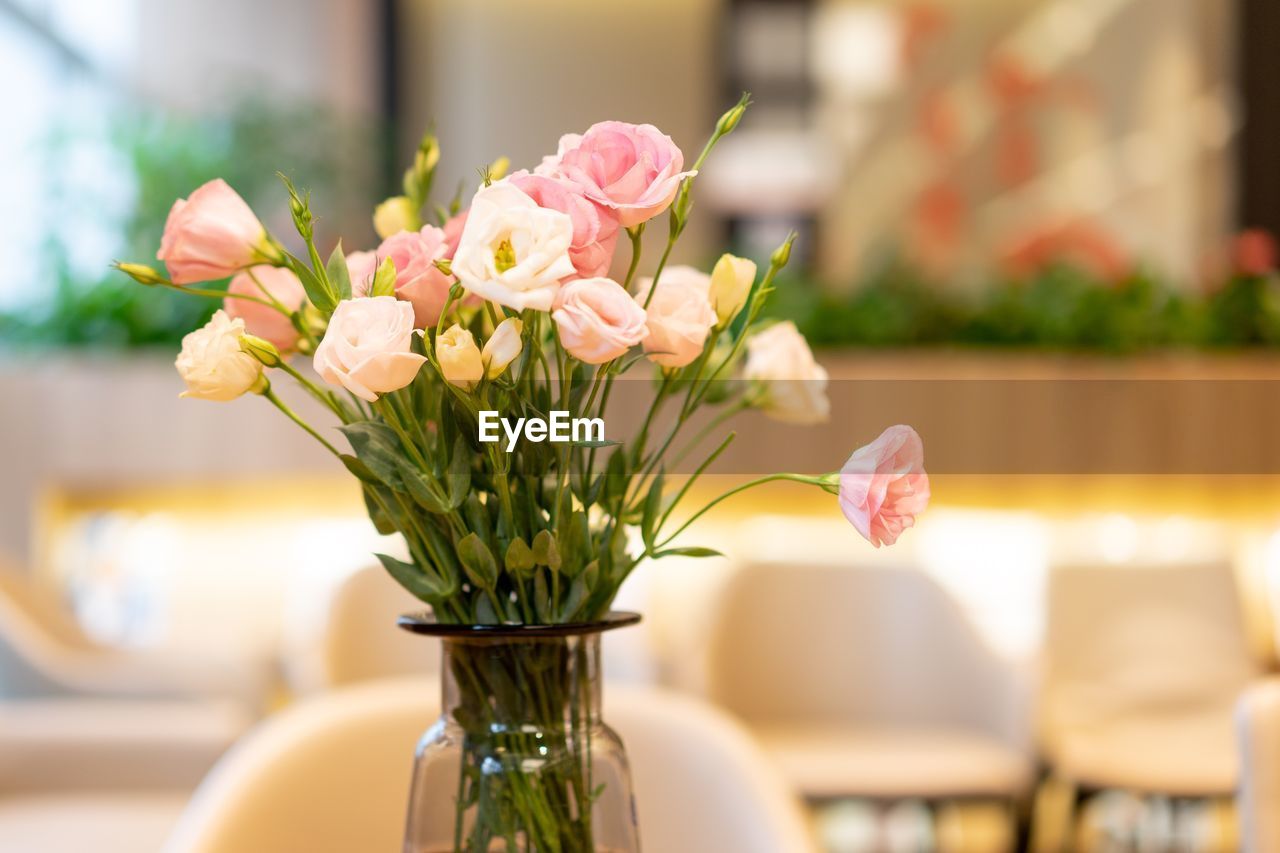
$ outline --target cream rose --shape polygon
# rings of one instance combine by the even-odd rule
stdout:
[[[520,319],[512,317],[502,321],[486,342],[481,353],[486,376],[491,379],[499,376],[514,359],[521,353],[523,345],[522,340],[523,323]]]
[[[449,329],[437,336],[435,346],[436,358],[443,376],[449,383],[467,390],[472,389],[485,374],[485,370],[482,355],[474,340],[473,333],[454,323]]]
[[[652,361],[664,367],[676,368],[688,365],[701,354],[709,332],[716,325],[717,317],[709,298],[710,276],[689,266],[673,266],[664,271],[651,298],[648,292],[653,289],[653,279],[642,279],[636,301],[645,309],[649,333],[644,342],[644,350]]]
[[[791,321],[776,324],[750,338],[746,343],[747,355],[744,378],[750,382],[761,383],[761,406],[765,412],[780,420],[801,424],[822,422],[828,418],[830,406],[826,391],[828,375],[824,368],[817,364],[807,343]]]
[[[389,296],[357,298],[340,302],[330,319],[325,335],[314,355],[314,369],[329,384],[344,388],[366,401],[377,402],[378,395],[403,388],[413,381],[425,357],[411,351],[414,329],[414,310],[412,305]]]
[[[217,401],[230,401],[255,388],[262,376],[262,364],[253,356],[241,350],[240,339],[246,332],[244,319],[231,319],[224,310],[218,310],[205,326],[184,336],[181,351],[174,364],[188,388],[180,396]]]
[[[622,286],[607,278],[586,278],[570,282],[561,289],[553,317],[561,343],[570,354],[588,364],[601,364],[621,355],[647,337],[646,313]]]
[[[538,206],[532,198],[506,180],[481,189],[473,199],[452,264],[452,271],[467,290],[488,300],[519,310],[531,309],[547,311],[552,307],[562,279],[576,273],[569,252],[573,239],[573,222],[567,214]]]

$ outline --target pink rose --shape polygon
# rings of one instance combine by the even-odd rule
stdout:
[[[644,349],[652,361],[664,367],[675,368],[688,365],[701,354],[709,332],[717,323],[717,317],[709,296],[710,276],[687,265],[666,268],[651,299],[648,292],[653,288],[652,279],[643,279],[635,301],[646,310],[649,334],[644,341]]]
[[[552,313],[561,343],[570,354],[588,364],[601,364],[622,355],[631,347],[645,339],[649,333],[646,327],[646,313],[623,287],[609,278],[579,278],[563,285],[558,294],[556,305]]]
[[[893,544],[905,529],[913,526],[915,517],[926,508],[930,495],[929,479],[923,468],[923,445],[920,437],[911,426],[897,425],[888,428],[874,442],[855,451],[840,471],[839,500],[842,511],[858,532],[874,545]]]
[[[445,232],[439,228],[427,225],[417,232],[405,231],[394,234],[382,242],[375,253],[379,264],[383,258],[390,258],[397,271],[395,289],[397,298],[413,304],[416,328],[424,328],[433,325],[438,321],[454,279],[444,274],[434,265],[434,261],[445,258],[447,251]]]
[[[609,208],[600,206],[586,197],[581,187],[568,181],[522,171],[511,175],[509,180],[541,207],[557,210],[570,216],[573,224],[573,236],[568,254],[580,278],[593,278],[607,275],[618,238],[619,226],[617,215]]]
[[[216,179],[201,186],[187,198],[175,201],[168,216],[157,258],[165,262],[172,280],[179,285],[225,278],[264,259],[266,232],[254,213],[238,194],[223,179]]]
[[[469,207],[450,218],[443,226],[447,248],[445,257],[452,259],[456,253],[470,211]]]
[[[630,227],[655,217],[670,205],[682,180],[696,173],[683,171],[683,154],[671,139],[652,125],[608,121],[595,124],[582,136],[568,135],[562,138],[557,160],[543,163],[538,170],[542,174],[556,174],[580,185],[587,198],[616,212],[622,226]]]
[[[258,265],[234,276],[228,287],[228,293],[248,295],[263,299],[273,299],[291,313],[298,311],[305,301],[305,291],[299,278],[291,270],[265,265]],[[229,317],[243,319],[248,333],[266,339],[281,352],[288,352],[296,347],[300,335],[289,318],[270,306],[246,299],[227,297],[224,301],[224,309]]]
[[[373,251],[357,251],[346,254],[346,259],[353,297],[364,297],[369,295],[372,284],[380,259],[377,253]]]

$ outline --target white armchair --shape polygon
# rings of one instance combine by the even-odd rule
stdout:
[[[795,788],[810,798],[1016,798],[1030,787],[1033,769],[1027,742],[1025,678],[986,646],[954,602],[931,578],[916,569],[759,563],[747,565],[730,579],[723,593],[709,655],[709,697],[743,719]]]
[[[318,850],[391,851],[400,849],[415,743],[439,711],[438,698],[429,678],[372,681],[312,697],[267,721],[227,756],[201,788],[166,847],[167,853],[311,853]],[[741,853],[811,853],[815,850],[802,812],[747,735],[728,717],[703,703],[658,690],[607,686],[604,716],[626,743],[635,785],[640,833],[645,849],[679,853],[731,850]]]

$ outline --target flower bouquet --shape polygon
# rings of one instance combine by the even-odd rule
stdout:
[[[842,471],[821,476],[774,472],[736,486],[691,513],[677,514],[699,478],[734,439],[731,432],[679,479],[667,471],[732,414],[753,407],[794,423],[816,422],[827,417],[826,375],[792,324],[761,322],[762,308],[790,255],[794,234],[775,250],[762,276],[753,261],[725,254],[708,273],[667,262],[691,215],[695,176],[718,142],[738,125],[749,103],[745,97],[723,115],[690,168],[674,141],[652,126],[606,121],[560,139],[559,150],[532,170],[505,175],[501,161],[486,169],[469,205],[429,203],[440,147],[428,134],[404,176],[404,193],[378,205],[373,222],[382,242],[374,250],[345,253],[340,243],[324,258],[316,244],[310,200],[283,177],[298,238],[289,250],[223,181],[212,181],[173,205],[158,254],[169,274],[141,264],[117,264],[138,282],[224,300],[209,324],[185,337],[176,365],[190,397],[223,401],[251,393],[263,397],[333,454],[358,482],[377,530],[402,535],[408,556],[377,555],[391,576],[430,607],[430,614],[401,620],[407,628],[446,637],[445,715],[421,745],[405,849],[582,851],[635,848],[635,826],[621,745],[598,720],[598,633],[632,618],[609,610],[621,583],[645,559],[714,556],[716,551],[675,542],[707,510],[732,494],[770,481],[793,480],[831,491],[858,532],[877,545],[893,542],[929,500],[920,439],[910,427],[895,426],[851,456]],[[343,440],[310,424],[275,394],[272,382],[286,375],[334,417]],[[608,421],[609,402],[618,381],[644,372],[647,413],[633,425]],[[641,247],[654,219],[666,213],[665,245],[654,269],[641,276]],[[691,440],[681,433],[695,412],[710,407],[717,415]],[[629,244],[622,277],[610,278],[618,242]],[[230,277],[226,290],[204,284]],[[314,372],[294,363],[308,356]]]

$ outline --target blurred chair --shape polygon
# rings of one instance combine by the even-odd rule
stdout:
[[[439,711],[435,689],[427,678],[376,681],[311,698],[268,721],[226,758],[202,786],[166,848],[167,853],[313,853],[317,851],[391,851],[400,849],[415,744]],[[737,853],[805,853],[813,849],[800,809],[772,774],[744,732],[722,714],[695,701],[653,689],[608,687],[605,717],[621,733],[631,759],[644,848],[672,853],[733,850]]]
[[[217,658],[201,659],[105,649],[91,644],[53,598],[13,571],[0,569],[0,794],[104,790],[166,790],[194,788],[220,755],[251,725],[263,702],[266,676]]]
[[[1280,849],[1280,679],[1272,678],[1254,685],[1244,694],[1237,708],[1237,721],[1241,766],[1238,800],[1242,846],[1246,853],[1269,853]]]
[[[914,569],[772,564],[744,566],[726,585],[709,651],[709,696],[744,720],[798,791],[811,798],[855,797],[886,798],[1018,797],[1029,787],[1033,769],[1025,747],[1025,698],[1016,669],[988,650],[950,597],[928,575]]]
[[[1051,772],[1038,793],[1033,849],[1058,850],[1074,824],[1074,810],[1080,791],[1116,788],[1134,793],[1178,797],[1227,797],[1234,791],[1239,770],[1231,716],[1238,696],[1261,672],[1251,656],[1232,569],[1226,562],[1202,564],[1056,567],[1050,573],[1039,739]]]
[[[315,597],[299,612],[286,619],[286,670],[291,686],[301,694],[389,676],[438,674],[440,666],[440,643],[404,631],[395,624],[398,615],[425,610],[427,606],[400,586],[381,565],[370,565],[345,575],[332,585],[317,584],[308,591]]]

